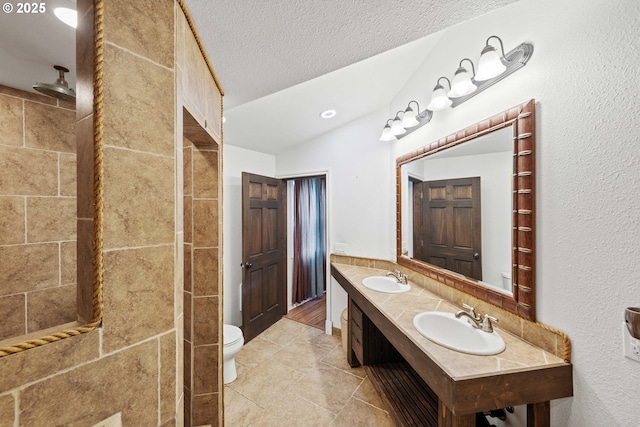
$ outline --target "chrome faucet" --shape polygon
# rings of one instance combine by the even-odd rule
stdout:
[[[385,275],[387,276],[391,276],[395,277],[399,284],[408,284],[408,278],[407,274],[402,273],[398,270],[397,269],[393,272],[389,272]]]
[[[482,317],[476,313],[474,308],[464,303],[462,307],[470,311],[461,310],[455,313],[455,318],[460,318],[463,316],[467,317],[470,324],[475,328],[480,329],[485,332],[489,333],[493,333],[493,327],[492,322],[498,322],[498,319],[490,315],[486,314]]]
[[[464,303],[462,307],[470,311],[461,310],[455,313],[455,318],[460,318],[464,316],[468,318],[470,324],[476,328],[481,329],[481,317],[475,312],[475,308],[470,306]]]

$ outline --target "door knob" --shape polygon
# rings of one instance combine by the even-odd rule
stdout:
[[[475,260],[479,259],[480,256],[479,253],[475,253],[474,252],[473,257]]]
[[[254,265],[250,262],[248,262],[244,264],[244,267],[248,269],[249,269]]]

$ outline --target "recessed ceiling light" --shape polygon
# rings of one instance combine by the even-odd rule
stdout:
[[[225,123],[226,121],[226,117],[223,116],[222,118],[222,122]]]
[[[330,110],[326,110],[321,113],[320,112],[320,117],[326,119],[334,117],[336,114],[336,110],[328,109]]]
[[[63,8],[62,7],[54,9],[54,13],[56,17],[66,24],[74,28],[78,27],[77,26],[77,11],[67,8]]]

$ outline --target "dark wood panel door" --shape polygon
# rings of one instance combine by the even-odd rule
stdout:
[[[450,270],[478,280],[482,280],[481,241],[481,214],[480,177],[430,181],[418,184],[414,182],[414,211],[420,211],[420,217],[414,216],[414,226],[416,239],[414,252],[416,258],[442,268]]]
[[[286,312],[286,186],[283,180],[247,173],[242,173],[242,224],[243,258],[242,290],[243,326],[245,341],[249,341],[280,319]]]

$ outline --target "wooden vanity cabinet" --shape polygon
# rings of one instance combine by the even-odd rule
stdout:
[[[391,412],[391,416],[399,426],[438,426],[438,398],[431,388],[427,385],[366,315],[362,311],[349,297],[349,328],[348,363],[353,367],[362,365],[377,391],[386,403]]]
[[[452,377],[364,295],[339,271],[332,266],[332,275],[348,293],[348,340],[347,359],[351,366],[363,366],[381,396],[389,406],[391,415],[398,424],[404,426],[471,427],[476,425],[476,414],[489,410],[527,404],[527,427],[550,427],[550,400],[573,395],[572,382],[572,369],[570,363],[541,367],[537,367],[459,378]]]
[[[362,312],[358,306],[349,299],[348,310],[348,329],[349,327],[348,347],[350,351],[348,351],[348,362],[351,367],[355,367],[364,364],[362,340],[363,342],[362,325]]]
[[[348,363],[353,367],[361,365],[365,366],[392,361],[398,361],[401,356],[374,324],[350,298],[349,300],[349,318],[350,336],[349,347],[351,350],[348,355]]]

